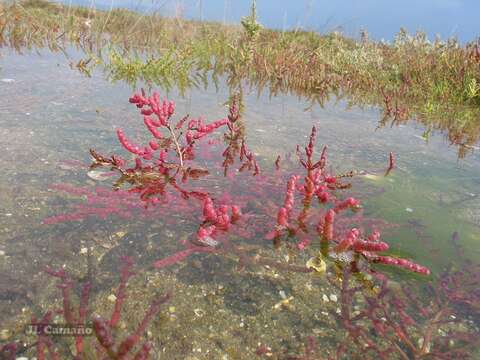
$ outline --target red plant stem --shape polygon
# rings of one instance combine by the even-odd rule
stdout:
[[[255,176],[259,174],[260,172],[260,168],[256,160],[253,161],[254,165],[254,171],[253,175]]]
[[[376,231],[373,231],[371,235],[366,239],[371,242],[379,241],[381,235],[379,231],[375,230]]]
[[[206,221],[210,222],[214,224],[217,222],[217,218],[218,216],[216,211],[212,200],[210,197],[206,197],[204,201],[203,208],[203,215]]]
[[[79,308],[78,323],[80,325],[84,325],[87,311],[89,297],[91,286],[91,284],[92,283],[88,282],[84,284],[82,291]],[[83,337],[81,336],[77,336],[76,339],[76,344],[77,356],[82,354],[83,352]]]
[[[324,219],[323,229],[322,234],[322,239],[326,242],[330,242],[333,238],[333,231],[334,227],[335,211],[332,209],[330,209],[325,216]]]
[[[36,350],[37,360],[45,360],[45,351],[47,347],[52,359],[56,360],[59,359],[58,355],[54,349],[53,345],[44,332],[44,327],[48,325],[51,321],[53,316],[53,311],[47,311],[40,322],[37,322],[34,317],[32,320],[32,324],[37,325],[39,328],[38,342],[37,340]]]
[[[84,284],[82,291],[79,308],[79,323],[83,324],[85,320],[88,304],[89,296],[91,288],[91,282],[88,282]]]
[[[191,254],[194,253],[194,248],[190,248],[176,253],[165,258],[156,261],[153,265],[155,268],[159,269],[163,267],[169,266],[181,261]]]
[[[333,210],[337,213],[344,210],[348,208],[353,209],[358,208],[360,202],[352,197],[350,197],[345,200],[338,203],[336,205]]]
[[[60,286],[62,290],[63,302],[64,316],[66,320],[69,324],[74,324],[75,322],[72,311],[70,299],[70,290],[73,285],[70,281],[69,282],[62,284],[58,285]]]
[[[133,260],[128,257],[123,257],[122,260],[124,265],[121,271],[120,283],[116,295],[116,299],[113,312],[110,320],[109,325],[112,329],[116,326],[120,318],[121,311],[126,295],[126,287],[128,280],[134,273],[130,271],[133,266]]]
[[[322,150],[321,156],[319,161],[313,165],[313,169],[319,168],[322,169],[325,167],[327,159],[327,151],[328,147],[329,146],[325,145]]]
[[[358,229],[354,228],[350,230],[350,231],[347,235],[335,248],[335,250],[337,253],[349,250],[357,240],[360,235],[360,233]]]
[[[284,207],[287,211],[289,218],[293,209],[294,201],[294,196],[296,185],[297,180],[298,182],[299,176],[295,175],[292,175],[289,180],[287,184],[287,189],[285,198],[284,203]]]
[[[8,343],[0,347],[0,358],[3,359],[8,360],[12,360],[16,359],[16,355],[18,350],[18,346],[17,343],[13,342],[12,343]]]
[[[56,360],[60,360],[60,357],[57,351],[56,352],[53,345],[53,341],[49,338],[47,338],[46,337],[45,342],[47,346],[50,357],[49,359]]]
[[[37,359],[38,360],[45,360],[45,343],[42,338],[40,338],[37,343],[36,349]]]
[[[277,224],[279,227],[286,228],[288,227],[288,210],[284,207],[283,207],[279,209],[277,216]]]
[[[192,247],[178,252],[163,259],[158,260],[153,264],[156,269],[172,265],[186,258],[190,255],[196,252],[213,252],[216,250],[210,247],[203,247],[197,246],[199,247]]]
[[[137,353],[133,359],[134,360],[145,360],[149,359],[149,354],[153,347],[153,344],[150,342],[145,342]]]
[[[139,155],[143,155],[143,151],[139,148],[139,146],[132,144],[126,137],[122,129],[117,129],[117,134],[119,141],[124,148],[128,151],[134,154]]]
[[[231,209],[232,213],[231,220],[232,223],[236,223],[242,216],[242,213],[240,207],[236,205],[232,205]]]
[[[405,259],[395,258],[388,256],[375,256],[370,259],[375,262],[387,265],[392,265],[402,267],[411,271],[426,275],[430,275],[430,270],[423,266],[417,264],[409,260]]]
[[[154,123],[153,122],[148,116],[144,116],[144,123],[147,128],[156,139],[163,139],[163,134],[156,128]],[[155,149],[153,148],[153,150],[157,150]]]
[[[360,240],[356,240],[351,246],[352,250],[359,252],[361,251],[380,252],[388,250],[389,246],[387,243],[378,241],[377,242]]]
[[[389,155],[389,165],[386,171],[384,176],[388,176],[392,170],[396,167],[395,160],[393,152],[390,152]]]
[[[108,355],[112,359],[116,359],[116,355],[113,349],[114,341],[111,332],[111,330],[106,321],[99,316],[95,316],[92,321],[92,322],[96,337],[101,346],[105,349]]]
[[[70,297],[70,289],[72,288],[73,284],[66,273],[63,269],[56,271],[49,267],[45,267],[45,272],[50,275],[61,279],[61,282],[56,286],[62,290],[63,304],[63,313],[66,321],[70,324],[75,324],[75,319],[73,315],[71,306]]]
[[[145,315],[142,321],[139,325],[134,333],[126,338],[119,346],[117,352],[117,357],[121,358],[129,353],[131,349],[135,346],[146,329],[149,323],[152,319],[160,310],[161,305],[169,301],[171,297],[171,293],[167,293],[166,295],[158,299],[151,304],[149,309]]]
[[[275,164],[276,170],[280,170],[280,165],[281,157],[279,154],[275,162]]]

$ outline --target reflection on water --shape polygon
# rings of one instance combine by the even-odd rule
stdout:
[[[363,329],[373,314],[357,319],[355,311],[366,304],[373,306],[372,296],[354,297],[348,287],[350,274],[341,269],[320,276],[282,269],[276,264],[294,255],[302,265],[312,256],[309,252],[293,255],[285,246],[276,252],[271,243],[260,237],[243,238],[238,233],[232,240],[238,253],[195,253],[172,266],[153,271],[151,264],[183,249],[197,229],[202,209],[185,205],[185,212],[173,215],[170,208],[143,208],[133,198],[122,198],[122,206],[130,213],[84,213],[83,220],[51,217],[83,211],[86,205],[108,208],[108,193],[115,178],[87,172],[90,162],[89,147],[103,154],[124,154],[116,139],[114,129],[120,127],[135,141],[145,140],[142,121],[127,100],[132,90],[121,83],[109,84],[97,73],[90,80],[71,70],[61,56],[44,53],[42,57],[7,55],[2,59],[1,77],[15,80],[0,82],[1,194],[0,265],[3,276],[0,282],[1,343],[21,338],[24,324],[29,323],[33,314],[41,315],[61,297],[54,280],[43,273],[45,265],[66,269],[80,284],[88,273],[95,279],[90,304],[96,313],[108,314],[113,305],[121,257],[129,254],[135,261],[137,274],[129,280],[123,328],[139,323],[151,298],[172,289],[174,295],[157,321],[153,321],[147,336],[166,358],[235,358],[251,358],[255,353],[259,356],[296,354],[305,358],[319,349],[336,349],[337,345],[348,341],[338,324],[351,325],[350,337],[356,327]],[[249,146],[264,173],[274,172],[276,156],[281,155],[281,168],[289,169],[288,157],[298,144],[306,144],[312,124],[318,127],[317,153],[323,143],[329,145],[329,161],[334,172],[341,173],[354,169],[369,173],[357,180],[349,193],[363,200],[365,217],[385,220],[384,240],[390,244],[392,253],[430,267],[435,279],[448,267],[473,269],[480,258],[478,249],[480,216],[479,188],[480,158],[478,153],[458,161],[455,148],[446,146],[442,135],[434,133],[427,143],[422,137],[423,130],[410,125],[377,129],[380,113],[375,110],[343,109],[342,105],[310,108],[308,102],[285,96],[270,98],[252,93],[245,95],[245,131]],[[210,120],[223,118],[227,111],[228,90],[191,90],[183,99],[174,93],[168,95],[177,101],[177,114],[203,115]],[[215,173],[198,180],[198,187],[212,191],[218,199],[229,194],[248,197],[255,194],[257,181],[245,173],[234,182],[222,177],[222,169],[215,168]],[[438,290],[433,281],[385,268],[398,288],[380,293],[386,298],[411,288],[420,294],[432,296],[430,286]],[[447,287],[438,303],[431,306],[427,315],[435,318],[449,301],[455,303],[454,297],[473,285],[444,274],[445,284],[454,283],[458,288]],[[461,326],[478,327],[478,297],[456,306],[454,315],[462,319]],[[287,174],[283,174],[263,185],[270,193],[273,218],[283,199]],[[221,163],[222,138],[220,134],[216,143],[203,153],[203,167]],[[379,176],[386,168],[390,150],[396,155],[397,169],[388,177]],[[246,214],[261,205],[251,199],[243,204]],[[93,194],[98,202],[105,198],[107,203],[85,204],[85,194]],[[365,342],[381,336],[380,327],[375,333],[358,338]],[[384,348],[388,348],[392,329],[386,329]],[[274,260],[269,263],[254,262],[258,256]],[[458,328],[450,324],[443,331],[458,332]],[[393,303],[385,301],[376,311]],[[280,185],[281,193],[274,193],[275,185]],[[343,275],[345,286],[338,286]],[[420,335],[427,327],[418,327]],[[403,317],[401,311],[392,316]]]

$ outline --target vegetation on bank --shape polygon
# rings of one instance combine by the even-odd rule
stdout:
[[[89,74],[94,66],[103,65],[112,80],[125,80],[133,84],[140,80],[166,87],[176,86],[182,90],[192,86],[202,86],[210,79],[226,78],[230,86],[237,92],[243,83],[261,90],[268,89],[272,94],[296,93],[322,105],[333,96],[337,99],[345,98],[352,105],[370,105],[383,107],[385,117],[381,124],[400,123],[413,118],[425,125],[425,138],[433,130],[444,130],[452,144],[458,145],[460,157],[474,146],[480,137],[480,42],[473,42],[463,46],[454,40],[430,42],[422,32],[412,36],[401,30],[392,43],[370,41],[366,33],[357,41],[336,33],[323,35],[307,31],[279,31],[262,28],[256,21],[254,7],[251,15],[243,19],[240,25],[226,25],[210,22],[187,21],[181,18],[166,18],[156,14],[145,15],[122,9],[117,9],[109,12],[79,7],[68,7],[39,0],[31,0],[0,6],[0,44],[17,50],[47,47],[58,52],[73,44],[85,51],[85,58],[76,64],[77,69]]]

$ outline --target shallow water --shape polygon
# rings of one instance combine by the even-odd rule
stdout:
[[[144,139],[144,127],[138,113],[127,101],[133,90],[123,83],[110,84],[99,71],[88,79],[72,69],[62,55],[42,51],[41,55],[7,53],[1,58],[0,78],[15,80],[0,82],[0,143],[2,148],[0,182],[0,266],[1,270],[0,325],[3,342],[20,338],[32,314],[40,315],[61,297],[54,280],[43,272],[44,266],[63,267],[80,280],[91,270],[87,256],[89,248],[95,264],[95,282],[91,305],[95,313],[106,314],[113,304],[108,298],[118,284],[119,259],[123,255],[133,256],[138,274],[130,281],[124,321],[127,331],[139,320],[154,294],[173,289],[173,297],[159,320],[154,321],[147,335],[155,344],[157,353],[170,358],[250,358],[263,344],[278,352],[299,354],[307,336],[314,335],[321,346],[334,346],[339,330],[329,312],[339,310],[335,291],[321,276],[279,271],[273,266],[249,266],[242,270],[236,254],[196,254],[170,267],[154,270],[151,263],[186,248],[183,240],[191,238],[201,221],[201,208],[185,205],[185,213],[173,214],[171,208],[146,210],[137,205],[126,218],[91,216],[79,221],[63,221],[45,225],[44,220],[57,215],[72,213],[83,197],[59,191],[53,184],[67,184],[93,191],[98,187],[111,188],[112,179],[93,179],[87,175],[90,158],[88,150],[94,148],[103,154],[126,154],[117,141],[114,129],[121,126],[132,139]],[[384,219],[384,240],[391,245],[391,252],[429,267],[435,276],[452,263],[458,267],[466,260],[456,257],[452,234],[456,232],[467,257],[477,263],[480,259],[480,157],[477,151],[458,161],[455,147],[448,146],[442,134],[434,134],[427,143],[421,137],[424,129],[413,124],[377,129],[381,113],[374,109],[345,109],[345,104],[329,104],[323,109],[291,96],[270,97],[252,92],[246,94],[244,119],[249,148],[254,152],[264,173],[273,173],[276,155],[284,156],[306,143],[312,124],[318,127],[317,154],[324,143],[329,145],[329,162],[337,174],[354,169],[376,176],[361,176],[350,192],[362,200],[365,216]],[[282,203],[289,166],[285,161],[285,172],[262,181],[241,173],[230,186],[228,180],[214,175],[198,181],[199,186],[221,198],[226,192],[245,197],[245,208],[254,208],[255,187],[265,185],[268,200],[278,207]],[[175,92],[167,95],[177,103],[176,113],[214,120],[225,117],[228,90],[221,86],[218,92],[214,88],[190,90],[183,98]],[[275,253],[271,243],[258,235],[245,240],[238,234],[232,239],[245,255],[264,255],[280,261],[291,255],[284,247]],[[396,281],[423,284],[430,280],[401,271],[384,270]],[[389,177],[383,177],[390,150],[396,155],[397,167]],[[220,161],[221,143],[213,146],[210,159],[200,165],[208,166]],[[295,259],[302,265],[315,253],[313,248]]]

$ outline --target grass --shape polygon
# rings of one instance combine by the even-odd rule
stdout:
[[[18,50],[47,47],[57,52],[75,44],[85,52],[85,59],[77,64],[78,69],[88,74],[98,63],[105,67],[111,79],[127,81],[133,85],[139,80],[169,88],[175,86],[182,90],[192,86],[205,85],[210,77],[215,80],[223,76],[235,92],[244,83],[261,91],[266,89],[273,95],[284,93],[298,94],[322,105],[331,98],[345,99],[351,104],[383,107],[385,116],[381,124],[398,124],[414,118],[425,126],[425,135],[434,130],[444,130],[451,143],[458,146],[460,158],[470,151],[480,138],[480,43],[472,43],[463,46],[454,40],[430,42],[422,32],[412,36],[401,30],[392,43],[370,41],[365,33],[360,40],[349,39],[338,33],[322,34],[304,31],[277,31],[262,28],[256,21],[254,7],[251,16],[243,19],[241,25],[223,25],[211,22],[187,21],[181,18],[166,18],[155,13],[144,15],[121,9],[107,11],[58,5],[41,0],[29,0],[0,7],[0,45]]]

